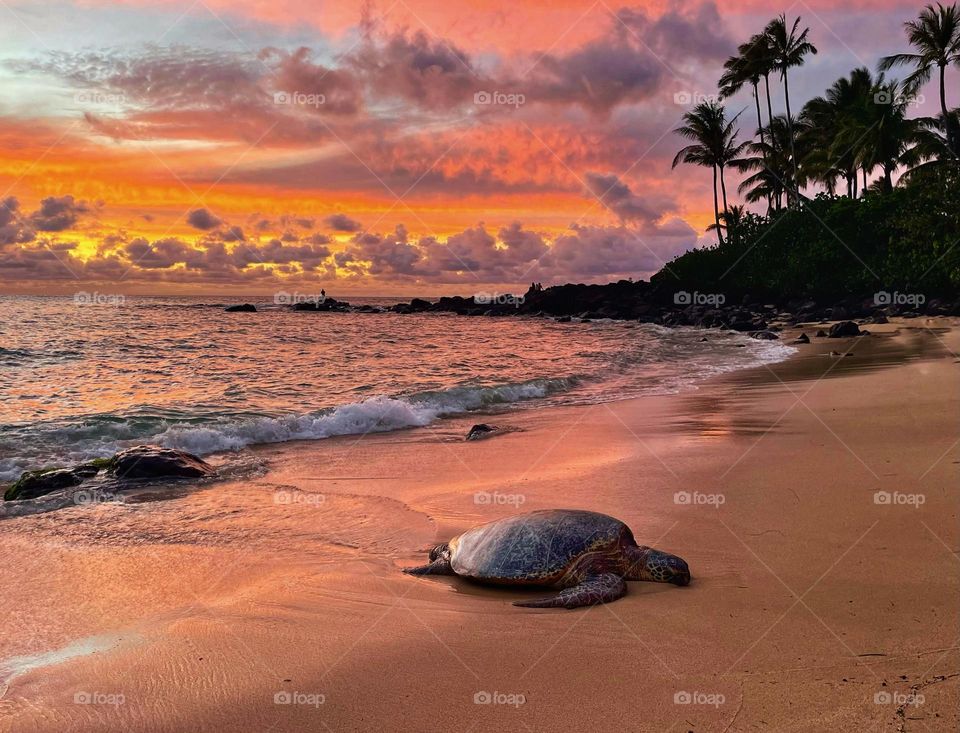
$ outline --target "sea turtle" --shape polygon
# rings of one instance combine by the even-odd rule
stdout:
[[[574,608],[617,600],[626,593],[625,580],[645,580],[687,585],[690,580],[690,573],[686,562],[680,558],[636,543],[629,526],[611,516],[584,510],[543,510],[509,517],[475,527],[430,551],[430,564],[403,570],[412,575],[456,575],[484,583],[520,586],[548,586],[562,590],[554,596],[536,600],[514,602],[518,606],[541,608],[557,607]]]

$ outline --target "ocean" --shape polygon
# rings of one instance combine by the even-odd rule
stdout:
[[[0,483],[15,480],[25,469],[72,464],[144,442],[179,448],[201,455],[238,451],[250,445],[399,430],[473,412],[481,416],[517,409],[594,403],[682,391],[715,374],[784,359],[794,350],[778,342],[757,341],[742,334],[617,321],[559,323],[535,317],[465,317],[448,314],[338,313],[296,312],[267,298],[182,297],[35,297],[3,296],[0,333]],[[223,307],[244,301],[257,304],[258,313],[226,313]],[[352,298],[351,304],[387,305],[410,298]]]

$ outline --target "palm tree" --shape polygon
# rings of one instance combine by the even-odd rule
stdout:
[[[911,159],[911,147],[918,142],[918,121],[907,117],[909,98],[902,85],[895,81],[887,82],[881,74],[874,88],[874,98],[884,99],[884,103],[875,103],[866,107],[872,114],[866,129],[860,134],[857,149],[857,163],[865,172],[879,167],[883,174],[877,186],[882,192],[890,192],[893,188],[892,176],[898,167]]]
[[[786,119],[781,115],[772,119],[766,130],[766,142],[752,143],[745,149],[752,154],[733,161],[732,166],[742,172],[751,174],[742,181],[738,189],[748,203],[758,203],[764,200],[768,200],[768,212],[781,210],[784,197],[793,186],[791,162],[786,153],[789,146],[788,139],[789,133]]]
[[[960,136],[947,107],[945,88],[945,71],[947,66],[960,64],[960,11],[955,3],[947,8],[938,3],[936,7],[928,5],[922,10],[917,19],[904,23],[909,42],[918,53],[900,53],[883,58],[878,66],[883,72],[899,66],[914,67],[914,71],[903,81],[907,91],[912,94],[931,79],[933,68],[937,67],[939,71],[939,98],[942,118],[948,123],[947,136],[953,151],[960,154]]]
[[[909,181],[923,175],[947,168],[960,168],[960,158],[949,145],[948,137],[951,121],[941,116],[915,119],[916,128],[915,133],[916,144],[904,154],[902,162],[910,168],[904,175],[904,178]],[[960,128],[960,110],[954,110],[949,113],[953,117],[952,124]]]
[[[692,143],[679,151],[673,160],[672,167],[676,168],[680,163],[688,163],[712,168],[715,221],[719,244],[723,245],[723,238],[720,229],[720,218],[721,212],[718,194],[718,179],[722,195],[724,212],[728,211],[724,172],[727,167],[734,163],[749,143],[738,143],[737,138],[739,131],[735,126],[739,114],[728,121],[724,106],[712,101],[708,101],[697,105],[694,109],[684,115],[684,124],[674,132]]]
[[[785,102],[791,154],[794,170],[794,179],[798,181],[795,142],[789,96],[788,68],[802,66],[808,54],[817,54],[817,49],[807,39],[810,31],[809,27],[798,33],[800,18],[796,19],[788,30],[786,16],[782,14],[768,24],[764,32],[769,39],[773,60],[773,67],[779,71],[784,87]]]
[[[723,212],[720,216],[720,222],[708,226],[707,231],[717,231],[724,230],[727,234],[727,242],[736,243],[741,239],[740,234],[748,215],[744,206],[740,205],[733,205],[728,210]]]
[[[766,37],[762,35],[756,35],[749,42],[739,45],[737,55],[729,57],[724,65],[725,71],[718,83],[721,99],[729,98],[741,90],[748,82],[752,87],[755,102],[759,132],[762,140],[764,125],[760,104],[759,84],[761,77],[768,75],[771,70],[769,48]],[[767,101],[769,109],[769,97]]]
[[[848,197],[854,198],[857,194],[858,153],[864,142],[869,125],[875,121],[872,108],[875,104],[873,95],[876,84],[868,68],[863,67],[853,70],[848,78],[837,79],[824,96],[812,99],[803,108],[800,118],[798,139],[808,152],[800,156],[805,177],[823,183],[830,193],[834,193],[838,178],[845,179]]]

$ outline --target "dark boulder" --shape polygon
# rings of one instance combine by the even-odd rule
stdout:
[[[827,332],[821,329],[816,332],[815,336],[819,338],[823,338],[828,336]]]
[[[748,334],[750,337],[759,340],[778,340],[779,336],[775,333],[769,330],[761,330],[759,331],[753,331]]]
[[[195,478],[211,476],[215,473],[213,468],[203,460],[187,452],[153,446],[141,445],[120,452],[112,459],[112,470],[118,479],[139,479],[172,477]]]
[[[809,344],[810,340],[806,333],[801,333],[800,336],[795,339],[792,343],[795,344]]]
[[[8,487],[4,494],[4,501],[14,500],[33,499],[61,489],[77,486],[86,479],[96,474],[99,469],[89,465],[85,465],[69,469],[54,469],[30,471],[24,472],[18,481]]]
[[[469,431],[465,439],[467,441],[475,441],[485,438],[498,431],[497,427],[486,424],[476,424]]]
[[[861,334],[859,326],[854,321],[842,321],[831,326],[828,333],[829,338],[837,338],[857,336]]]
[[[889,323],[887,316],[881,312],[872,316],[869,320],[870,323],[875,324],[885,324]]]
[[[555,319],[556,322],[561,323],[568,323],[572,320],[571,316],[567,315],[563,316],[561,316]]]
[[[225,312],[257,312],[257,308],[252,304],[246,303],[244,304],[232,305],[225,308]]]

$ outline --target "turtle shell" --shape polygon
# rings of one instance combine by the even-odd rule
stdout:
[[[489,582],[514,583],[552,583],[561,578],[577,560],[589,553],[618,555],[623,541],[633,544],[632,533],[623,522],[604,514],[579,510],[543,510],[506,518],[471,529],[450,541],[452,569],[459,575]]]

